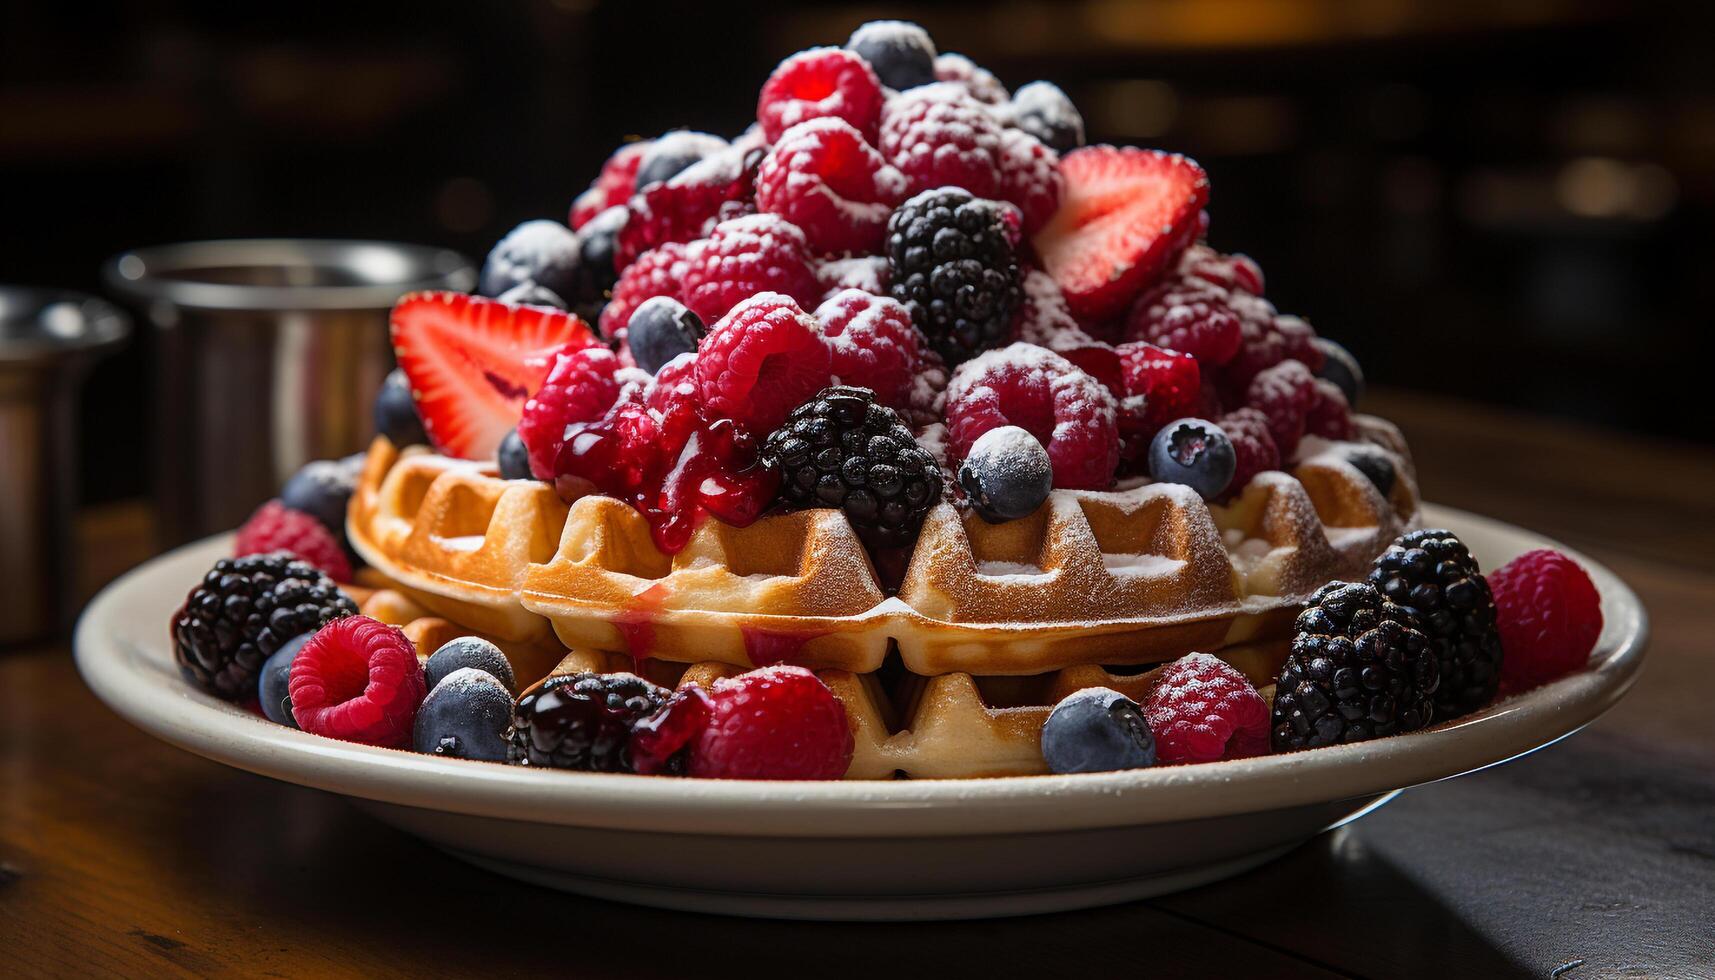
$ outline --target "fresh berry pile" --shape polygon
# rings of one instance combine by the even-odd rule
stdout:
[[[784,59],[759,88],[753,125],[732,139],[682,129],[620,146],[574,203],[567,224],[530,220],[506,235],[487,257],[476,298],[441,294],[407,297],[394,312],[393,336],[403,370],[377,401],[378,428],[397,444],[424,440],[446,455],[495,460],[503,476],[548,481],[568,500],[593,491],[630,501],[648,520],[663,551],[682,549],[707,516],[741,526],[774,509],[840,507],[873,544],[906,545],[924,510],[944,499],[995,522],[1024,516],[1046,499],[1037,468],[996,465],[998,443],[971,459],[986,432],[1009,427],[1006,458],[1027,459],[1019,439],[1034,439],[1051,464],[1047,489],[1104,490],[1127,478],[1187,484],[1213,503],[1229,503],[1257,473],[1292,463],[1305,437],[1350,442],[1362,373],[1349,354],[1267,301],[1257,262],[1207,246],[1209,178],[1192,159],[1156,150],[1086,144],[1083,119],[1065,90],[1038,80],[1010,93],[994,75],[963,56],[942,52],[916,24],[882,20],[860,26],[843,47],[810,48]],[[867,389],[874,404],[896,412],[905,441],[881,454],[844,452],[841,474],[765,451],[829,385]],[[908,499],[894,500],[893,461],[914,438],[932,449],[940,479],[909,482]],[[859,469],[882,465],[880,485],[860,485]]]

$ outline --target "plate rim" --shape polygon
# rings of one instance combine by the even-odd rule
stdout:
[[[436,757],[327,739],[272,723],[185,685],[172,666],[164,623],[181,586],[187,591],[201,569],[226,548],[231,535],[214,535],[151,559],[112,582],[84,609],[72,641],[78,669],[96,696],[128,721],[165,742],[230,766],[296,784],[375,801],[466,815],[565,826],[721,836],[863,837],[1051,833],[1204,819],[1365,797],[1478,771],[1551,745],[1589,724],[1620,700],[1636,681],[1649,636],[1648,615],[1635,593],[1606,566],[1541,534],[1458,509],[1424,504],[1426,525],[1469,529],[1529,547],[1554,547],[1574,557],[1589,571],[1603,597],[1604,630],[1590,668],[1424,732],[1305,752],[1188,766],[1089,774],[880,781],[784,782],[685,779],[537,770]],[[160,614],[153,642],[124,634],[119,627],[144,612]]]

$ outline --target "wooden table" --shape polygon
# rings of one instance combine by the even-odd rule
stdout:
[[[1715,976],[1715,493],[1715,452],[1412,396],[1378,393],[1368,406],[1399,421],[1412,441],[1428,497],[1537,528],[1604,560],[1640,592],[1654,619],[1654,639],[1643,678],[1624,704],[1568,742],[1498,769],[1419,790],[1250,874],[1182,894],[1110,908],[1015,921],[858,925],[746,921],[634,908],[530,888],[467,866],[364,817],[335,797],[238,772],[162,745],[111,715],[81,685],[63,645],[0,658],[0,975],[367,975],[515,973],[636,978],[744,968],[752,974],[1156,977],[1209,973],[1239,976]],[[148,553],[136,519],[122,511],[93,516],[89,530],[97,580]]]

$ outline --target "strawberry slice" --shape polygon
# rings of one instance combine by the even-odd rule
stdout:
[[[508,431],[519,422],[525,400],[543,383],[557,353],[597,345],[595,333],[576,315],[544,307],[516,305],[456,292],[414,292],[399,299],[391,314],[391,336],[398,363],[405,372],[426,431],[434,445],[444,454],[467,459],[491,459]]]
[[[1198,233],[1198,215],[1208,200],[1208,179],[1198,163],[1180,155],[1128,147],[1097,145],[1076,149],[1062,157],[1059,166],[1067,184],[1054,217],[1033,239],[1046,270],[1061,287],[1071,312],[1082,322],[1095,322],[1119,313],[1141,289],[1156,278],[1169,260]]]

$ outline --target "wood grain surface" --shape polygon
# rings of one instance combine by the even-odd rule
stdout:
[[[1377,392],[1365,407],[1398,420],[1413,444],[1427,498],[1546,531],[1608,563],[1641,594],[1655,624],[1642,680],[1621,706],[1569,741],[1503,767],[1410,791],[1366,818],[1231,881],[1151,901],[1069,914],[990,922],[856,925],[764,922],[655,911],[562,895],[478,871],[363,816],[338,798],[225,768],[158,743],[109,713],[84,688],[63,645],[0,654],[0,976],[351,976],[544,975],[639,978],[744,972],[754,976],[1391,977],[1715,977],[1715,493],[1715,452],[1417,396]],[[85,569],[93,586],[151,553],[143,510],[116,507],[86,519]]]

